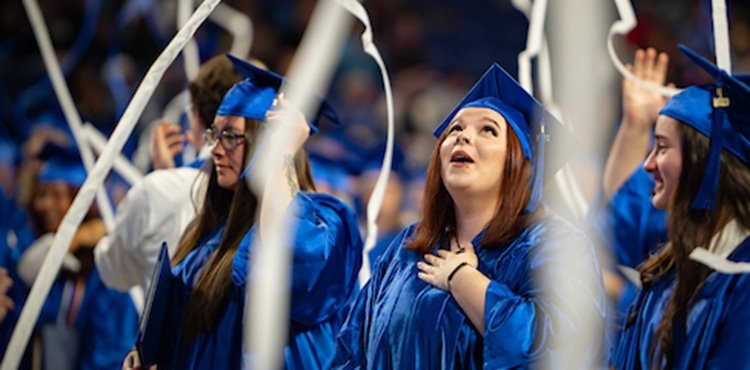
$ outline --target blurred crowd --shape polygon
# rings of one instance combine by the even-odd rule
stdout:
[[[380,246],[417,218],[425,168],[434,143],[431,129],[440,122],[487,65],[496,62],[512,73],[517,70],[517,55],[525,46],[528,21],[509,1],[392,0],[363,2],[371,16],[375,42],[380,48],[394,84],[396,143],[392,175],[379,220]],[[76,156],[77,149],[51,84],[20,0],[0,2],[0,228],[1,261],[17,260],[40,237],[56,230],[82,182],[82,177],[71,179],[72,170],[54,161]],[[176,2],[143,0],[39,0],[40,6],[74,101],[83,121],[109,136],[151,64],[176,31]],[[377,177],[385,147],[385,103],[378,68],[360,49],[361,24],[354,25],[344,49],[343,57],[328,94],[343,123],[337,127],[324,126],[307,144],[317,188],[346,200],[364,221],[366,205]],[[709,1],[632,1],[640,25],[619,44],[621,58],[630,58],[636,48],[653,47],[671,56],[667,80],[682,85],[704,82],[709,78],[694,68],[676,51],[677,40],[705,54],[713,54]],[[251,54],[274,71],[284,74],[296,50],[316,0],[245,1],[229,0],[222,2],[250,17],[254,33],[246,40],[236,40],[220,25],[208,20],[195,35],[201,61],[228,51],[234,41],[252,43]],[[183,61],[179,58],[166,73],[122,153],[144,174],[154,169],[151,152],[152,131],[165,119],[165,109],[188,85]],[[750,70],[750,4],[738,1],[730,1],[731,46],[735,72]],[[70,274],[91,280],[90,250],[105,231],[95,207],[77,234],[71,253],[85,262]],[[114,208],[131,185],[113,170],[106,182],[107,192]],[[10,270],[2,274],[22,274],[10,288],[0,274],[0,290],[22,290],[36,275]],[[68,313],[67,321],[76,322],[75,287],[73,283]],[[583,143],[602,166],[606,153],[596,153],[601,143]],[[175,157],[175,165],[187,163],[196,155],[187,148]],[[23,292],[12,305],[1,302],[0,320],[23,300]],[[620,115],[615,105],[606,124],[614,127]],[[188,125],[183,114],[170,118],[185,131]],[[61,184],[47,180],[57,175],[67,179]],[[87,279],[90,289],[107,289]],[[593,198],[599,185],[595,183],[587,195]],[[121,314],[128,320],[135,319],[128,313]],[[613,5],[611,18],[617,17]]]

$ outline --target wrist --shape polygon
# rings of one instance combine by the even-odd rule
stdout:
[[[457,273],[465,267],[470,267],[475,268],[467,261],[463,261],[454,268],[448,276],[446,280],[446,284],[449,292],[451,291],[451,284],[452,280],[456,277]]]

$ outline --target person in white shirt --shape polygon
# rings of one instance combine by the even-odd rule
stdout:
[[[202,65],[195,80],[189,84],[191,105],[189,111],[190,130],[184,137],[174,124],[162,123],[154,129],[152,143],[155,171],[149,174],[140,182],[131,188],[117,208],[115,231],[101,240],[95,249],[95,261],[104,283],[110,287],[123,291],[136,288],[132,293],[137,295],[140,286],[145,292],[162,243],[166,241],[171,256],[175,250],[181,234],[193,217],[201,199],[195,195],[200,193],[196,180],[202,172],[199,168],[209,153],[203,153],[203,132],[213,118],[224,94],[242,78],[234,69],[231,62],[223,55],[212,58]],[[173,157],[182,150],[184,138],[201,152],[197,161],[179,168],[169,168],[174,166]]]

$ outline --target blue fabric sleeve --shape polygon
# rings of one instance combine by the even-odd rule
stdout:
[[[294,251],[291,292],[292,302],[290,316],[294,323],[309,327],[326,320],[332,315],[336,314],[348,304],[352,296],[352,292],[356,290],[357,275],[362,263],[362,242],[354,214],[344,203],[332,196],[324,194],[316,194],[300,193],[296,198],[297,228],[293,246]]]
[[[731,293],[725,297],[725,307],[721,323],[714,334],[716,340],[711,349],[706,355],[705,369],[721,369],[738,368],[738,364],[745,364],[741,366],[750,365],[750,351],[747,351],[747,345],[750,341],[750,306],[750,275],[743,275],[738,280]]]
[[[532,249],[528,261],[518,262],[527,264],[530,271],[528,276],[536,280],[544,276],[545,281],[556,281],[555,285],[521,282],[522,292],[517,291],[504,283],[493,280],[488,287],[485,298],[484,319],[484,369],[494,369],[522,367],[540,358],[555,353],[549,349],[553,339],[558,342],[576,341],[581,329],[592,323],[603,324],[605,312],[605,296],[598,262],[590,242],[571,226],[561,226],[545,222],[543,227],[537,227],[530,231],[527,241]],[[596,365],[603,348],[589,348],[579,354],[581,369]],[[588,299],[584,302],[579,301],[582,296]],[[603,333],[603,327],[595,329]],[[577,295],[569,295],[574,290]]]
[[[332,369],[355,369],[366,368],[365,350],[367,334],[369,330],[370,322],[370,316],[369,312],[372,306],[374,292],[377,282],[373,280],[374,275],[360,291],[353,304],[347,318],[337,336],[335,354],[332,365]]]
[[[602,205],[598,207],[592,207],[594,214],[591,215],[595,232],[615,253],[620,264],[635,268],[642,262],[656,249],[667,240],[666,219],[666,212],[653,207],[651,200],[651,195],[654,184],[653,178],[640,166],[633,174],[612,197],[609,201],[604,200]]]
[[[387,250],[378,259],[373,269],[371,277],[359,292],[343,325],[337,336],[336,345],[336,351],[332,366],[333,369],[361,369],[367,367],[366,353],[368,346],[367,339],[374,319],[372,315],[380,288],[390,261],[395,253],[401,248],[408,235],[412,234],[413,226],[404,230],[394,238]]]

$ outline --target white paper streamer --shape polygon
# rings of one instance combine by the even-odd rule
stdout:
[[[374,43],[371,24],[367,11],[360,3],[354,0],[336,0],[339,4],[358,19],[366,27],[361,36],[363,50],[377,63],[381,73],[386,98],[387,116],[387,128],[386,147],[379,175],[367,206],[367,235],[363,251],[363,261],[359,276],[359,284],[364,284],[370,277],[371,273],[370,268],[369,253],[377,242],[378,230],[376,222],[379,216],[392,165],[392,156],[394,141],[394,116],[393,101],[390,78],[384,62],[378,49]]]
[[[126,157],[119,153],[118,153],[113,162],[113,169],[118,172],[123,179],[131,185],[138,183],[143,178],[143,174],[134,166],[130,162]],[[107,139],[99,130],[89,123],[85,123],[83,126],[83,130],[89,143],[90,143],[95,152],[100,153],[106,148],[107,143]]]
[[[519,71],[519,84],[531,94],[534,95],[531,60],[538,57],[539,91],[542,103],[549,111],[558,116],[559,108],[553,98],[553,90],[551,72],[551,66],[547,41],[544,35],[544,27],[547,9],[547,0],[538,0],[532,4],[527,0],[513,0],[512,5],[529,18],[529,28],[526,49],[521,52],[518,57]],[[577,219],[583,218],[588,210],[588,203],[574,176],[570,166],[566,163],[559,172],[555,174],[554,180],[567,207]],[[565,121],[559,120],[565,125]]]
[[[729,35],[726,4],[725,0],[712,0],[712,12],[713,28],[717,66],[730,74],[732,73],[731,58],[730,52]]]
[[[661,86],[639,78],[627,70],[623,64],[619,59],[614,49],[613,42],[614,35],[627,35],[637,24],[634,11],[629,0],[614,0],[621,19],[613,23],[609,31],[607,41],[607,48],[611,61],[619,72],[627,78],[635,82],[640,86],[667,97],[671,97],[683,90],[664,86]]]
[[[220,0],[205,0],[198,8],[188,22],[176,35],[150,68],[118,123],[107,146],[89,175],[62,221],[52,247],[42,266],[42,272],[37,278],[31,290],[7,348],[1,368],[5,370],[17,369],[42,305],[56,276],[74,233],[80,224],[104,178],[111,168],[115,155],[120,152],[167,68],[171,65],[184,46]]]
[[[245,14],[236,10],[230,6],[222,3],[214,11],[209,18],[218,25],[222,27],[232,35],[233,41],[230,52],[243,58],[245,58],[249,55],[251,48],[254,34],[254,30],[252,20]]]
[[[287,205],[274,202],[274,197],[264,197],[262,207],[269,211],[264,219],[262,242],[256,237],[253,246],[253,255],[249,265],[248,276],[252,276],[247,285],[248,295],[245,317],[245,344],[249,348],[243,356],[243,367],[257,369],[283,369],[283,349],[287,342],[289,319],[288,315],[291,253],[288,236],[294,235],[294,226],[288,216]],[[288,78],[294,84],[286,84],[280,89],[291,105],[295,106],[307,117],[312,117],[321,102],[309,92],[329,85],[334,69],[339,59],[351,20],[340,6],[332,0],[321,0],[317,4],[297,52],[290,66]],[[268,145],[261,145],[255,154],[255,158],[262,158],[256,170],[258,175],[251,177],[250,185],[257,194],[263,194],[263,186],[271,169],[282,164],[281,153]],[[283,129],[291,123],[281,120],[274,128],[264,129],[260,143],[270,142],[269,138],[273,135],[276,142],[288,142],[291,130]]]
[[[547,0],[536,0],[531,7],[531,13],[526,15],[529,20],[529,26],[527,34],[527,40],[526,49],[521,52],[518,57],[519,71],[519,82],[523,88],[533,95],[534,95],[533,89],[531,63],[531,59],[537,56],[540,52],[544,37],[544,27],[547,4]]]
[[[198,73],[200,65],[200,58],[197,43],[192,38],[186,45],[182,52],[186,76],[188,81],[193,81],[196,77]],[[194,4],[193,0],[179,0],[177,3],[177,27],[180,28],[186,23],[194,8]]]
[[[90,172],[94,162],[93,156],[82,132],[82,121],[75,106],[70,92],[67,86],[55,53],[48,31],[38,4],[36,0],[24,0],[23,4],[25,8],[47,70],[55,92],[79,150],[86,171]],[[113,230],[114,224],[114,213],[110,202],[104,189],[100,189],[97,193],[97,204],[107,231]]]
[[[554,287],[554,289],[541,289],[541,298],[548,307],[554,307],[548,319],[556,330],[544,339],[544,350],[551,354],[535,362],[535,366],[544,369],[579,369],[596,368],[597,363],[593,349],[607,350],[603,347],[604,307],[600,276],[594,272],[589,264],[596,260],[595,252],[586,244],[575,238],[559,238],[553,241],[556,247],[544,249],[549,265],[534,274],[533,283],[540,287]],[[594,120],[584,118],[591,115],[591,106],[597,102],[591,98],[601,94],[604,75],[580,66],[592,66],[597,57],[595,51],[601,49],[597,36],[609,25],[601,21],[610,9],[600,0],[573,0],[562,3],[549,3],[548,21],[550,33],[546,35],[561,53],[556,62],[560,73],[555,76],[556,86],[568,119],[562,122],[569,127],[571,120],[576,119],[581,132],[592,133],[591,126]],[[567,205],[577,218],[573,222],[581,222],[584,208],[575,204],[581,200],[575,200],[576,178],[563,166],[563,172],[557,173],[556,180],[559,191]],[[562,156],[569,157],[571,152],[577,152],[575,139],[544,150],[548,156]],[[537,68],[550,70],[541,56],[547,42],[537,41],[536,49],[541,53]],[[557,110],[550,91],[540,94],[545,98],[541,102],[552,111]],[[537,0],[533,3],[532,14],[539,18],[544,16],[534,12],[535,8],[542,5]],[[530,19],[530,26],[540,27],[538,19]],[[569,55],[584,55],[586,59],[570,58]]]

